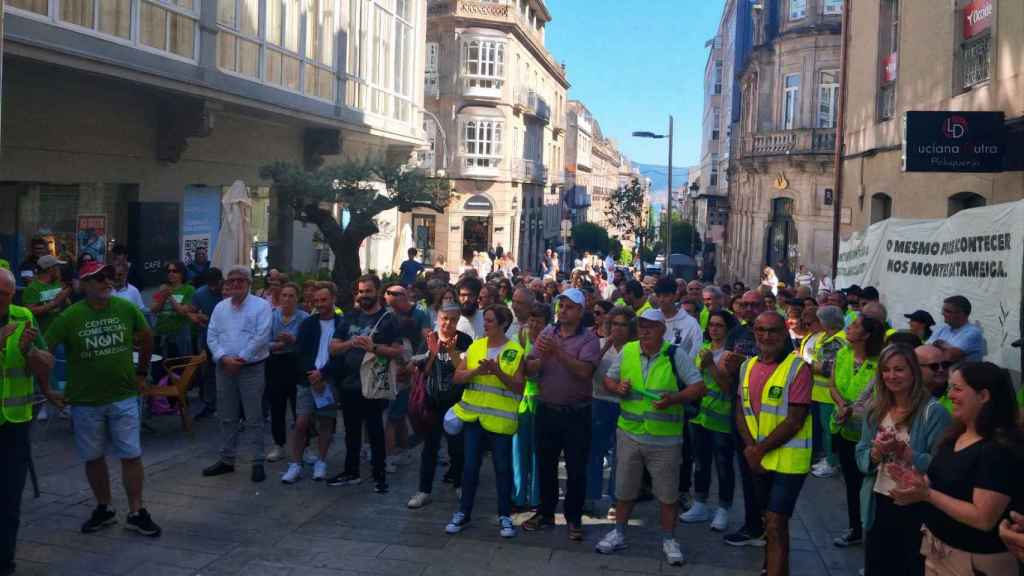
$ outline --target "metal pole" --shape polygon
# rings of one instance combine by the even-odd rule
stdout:
[[[672,180],[673,174],[673,116],[669,115],[669,120],[668,143],[669,143],[668,166],[668,175],[667,182],[668,186],[667,197],[667,222],[668,226],[665,243],[665,259],[662,271],[665,276],[671,272],[670,259],[672,253],[671,249],[673,189],[673,184]]]
[[[848,74],[847,66],[851,0],[844,0],[842,9],[840,66],[841,74],[835,123],[834,166],[833,217],[831,274],[834,288],[838,289],[836,283],[840,242],[841,215],[842,205],[843,145],[844,141],[846,97]]]
[[[442,165],[441,169],[447,176],[447,163],[448,159],[447,138],[446,133],[439,119],[435,114],[424,108],[421,111],[434,121],[437,131],[441,134],[442,140]]]

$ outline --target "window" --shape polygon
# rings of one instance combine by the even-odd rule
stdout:
[[[784,77],[783,125],[783,129],[790,130],[796,128],[799,105],[800,74],[789,74]]]
[[[412,219],[412,227],[414,238],[415,246],[419,251],[423,262],[429,265],[434,260],[436,219],[434,215],[413,214]]]
[[[968,209],[987,206],[987,202],[985,198],[977,193],[969,192],[960,192],[949,197],[947,202],[948,216],[952,216],[960,211]]]
[[[437,127],[433,119],[423,113],[423,121],[422,128],[426,134],[427,144],[427,148],[418,152],[419,167],[431,174],[435,172],[439,167],[436,162],[436,153]]]
[[[992,66],[992,24],[994,20],[994,0],[958,0],[956,13],[958,36],[958,45],[956,55],[956,65],[957,75],[955,88],[957,92],[964,92],[990,79]]]
[[[153,49],[194,61],[196,57],[199,13],[199,0],[9,0],[5,6],[43,16],[54,15],[56,23],[73,27],[77,30],[85,29],[101,35],[123,40],[137,47]]]
[[[806,4],[807,0],[789,0],[789,20],[798,20],[804,18],[806,15]]]
[[[346,105],[351,108],[407,122],[413,121],[412,106],[412,64],[415,60],[413,25],[417,3],[406,0],[349,0],[350,10],[348,36]]]
[[[468,39],[463,42],[462,49],[463,53],[462,58],[463,65],[462,72],[466,82],[466,89],[477,88],[500,90],[504,79],[504,69],[505,43],[500,41],[477,39]]]
[[[426,46],[425,65],[425,96],[439,97],[439,44],[436,42],[427,42]]]
[[[871,200],[870,225],[890,218],[892,213],[892,199],[888,194],[882,193],[877,193],[872,195]]]
[[[829,70],[820,72],[818,95],[818,111],[815,125],[819,128],[831,128],[835,127],[835,120],[839,87],[838,80],[838,71],[834,70]]]
[[[713,94],[720,95],[722,91],[722,79],[723,63],[720,61],[716,61],[715,63],[713,75]]]
[[[711,140],[715,141],[719,140],[720,136],[720,132],[721,114],[719,108],[714,108],[713,113],[712,119],[711,134]]]
[[[879,33],[879,88],[877,96],[877,115],[880,122],[894,117],[896,105],[896,82],[898,74],[898,65],[900,0],[881,0],[880,4]]]
[[[501,162],[502,130],[503,124],[500,120],[478,119],[469,119],[464,122],[463,137],[462,145],[466,168],[498,168]]]
[[[823,14],[828,15],[838,15],[842,14],[843,0],[823,0]]]

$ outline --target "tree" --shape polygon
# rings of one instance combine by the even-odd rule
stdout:
[[[604,253],[608,251],[609,241],[607,230],[591,222],[583,222],[573,226],[571,236],[576,253],[588,252],[595,253]]]
[[[636,241],[643,231],[644,191],[638,178],[633,178],[629,184],[613,191],[610,195],[605,214],[609,222],[613,223],[623,234],[623,238]]]
[[[280,196],[281,203],[291,209],[295,220],[316,225],[335,257],[331,278],[339,288],[338,302],[347,310],[352,304],[351,283],[360,275],[359,248],[363,240],[379,231],[374,216],[395,207],[401,212],[409,212],[418,207],[442,213],[448,204],[452,191],[451,185],[447,180],[431,178],[420,172],[410,170],[401,164],[375,159],[353,160],[308,172],[293,164],[278,162],[261,167],[260,178],[272,181],[272,191]],[[343,229],[329,207],[337,203],[349,213],[349,224]]]
[[[611,255],[615,260],[619,260],[623,251],[623,247],[620,241],[616,238],[611,238],[608,243],[607,253]]]
[[[694,228],[689,222],[683,221],[681,215],[677,214],[673,214],[673,219],[671,228],[672,236],[672,240],[671,244],[673,253],[691,255],[695,254],[693,247],[700,251],[701,245],[700,238],[694,232]],[[663,226],[660,240],[663,244],[665,232]],[[692,246],[695,240],[695,246]]]

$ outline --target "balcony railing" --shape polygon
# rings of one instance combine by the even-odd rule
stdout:
[[[514,159],[512,165],[512,175],[514,179],[521,181],[535,183],[545,183],[547,178],[548,169],[541,162],[525,159]]]
[[[548,122],[551,116],[550,107],[545,99],[535,91],[523,89],[524,90],[517,90],[514,96],[514,104],[517,109],[525,113],[536,117],[541,120]]]
[[[481,178],[490,179],[499,177],[501,173],[500,161],[492,159],[488,162],[483,162],[480,157],[462,155],[460,158],[460,166],[461,176],[469,178]]]
[[[565,170],[562,168],[551,171],[551,184],[559,185],[564,184],[565,180]]]
[[[748,134],[742,138],[741,157],[804,154],[822,154],[833,153],[835,146],[835,130],[830,128],[821,129],[804,129],[786,130]]]

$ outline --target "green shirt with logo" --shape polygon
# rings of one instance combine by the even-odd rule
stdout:
[[[63,289],[62,284],[58,283],[48,284],[34,279],[24,290],[22,296],[22,301],[25,306],[33,306],[47,303],[56,298]],[[44,314],[35,314],[36,318],[41,330],[45,332],[51,323],[60,313],[60,309],[54,309]]]
[[[66,402],[73,405],[103,405],[136,396],[138,392],[132,354],[135,335],[149,330],[146,320],[139,309],[129,301],[114,297],[110,299],[102,309],[94,309],[84,300],[73,304],[54,320],[44,336],[48,345],[64,344],[68,367],[68,381],[65,393]]]
[[[191,285],[187,284],[183,284],[172,290],[162,309],[157,315],[155,327],[158,334],[176,334],[188,323],[188,319],[175,311],[169,301],[172,298],[182,305],[191,305],[194,294],[196,289]]]

